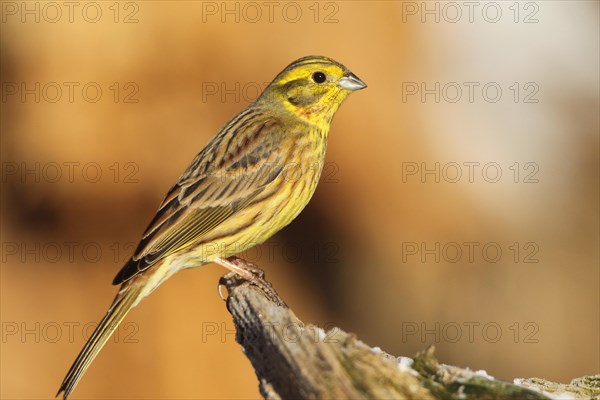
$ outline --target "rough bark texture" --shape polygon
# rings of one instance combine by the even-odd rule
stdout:
[[[377,348],[369,347],[354,336],[337,328],[326,331],[311,325],[304,325],[289,308],[274,303],[257,287],[229,279],[223,283],[228,288],[227,307],[232,316],[236,329],[236,339],[253,365],[259,380],[259,391],[265,399],[410,399],[420,400],[441,399],[562,399],[600,399],[600,375],[579,378],[567,385],[558,384],[535,378],[527,379],[517,379],[514,384],[496,380],[482,371],[475,372],[457,367],[441,364],[435,359],[433,346],[417,354],[414,359],[390,356]]]

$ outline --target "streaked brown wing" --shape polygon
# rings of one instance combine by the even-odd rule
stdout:
[[[250,203],[271,182],[280,174],[283,167],[280,162],[281,155],[276,150],[283,135],[282,127],[277,121],[254,118],[250,115],[234,124],[230,124],[213,139],[194,160],[188,169],[164,199],[157,213],[146,230],[134,255],[113,280],[113,284],[120,284],[148,268],[159,260],[198,242],[205,235]]]

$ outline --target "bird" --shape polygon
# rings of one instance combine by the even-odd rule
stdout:
[[[144,233],[133,255],[114,278],[113,285],[121,285],[113,302],[70,368],[56,395],[63,393],[63,400],[67,399],[101,349],[128,312],[166,280],[182,269],[217,263],[246,278],[253,279],[252,275],[229,258],[255,245],[262,243],[291,222],[307,204],[315,191],[323,166],[331,122],[337,110],[350,93],[365,88],[366,84],[342,64],[325,56],[306,56],[294,61],[282,70],[255,100],[233,118],[214,135],[168,192]]]

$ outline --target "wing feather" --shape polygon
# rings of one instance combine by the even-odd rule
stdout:
[[[250,203],[281,173],[282,167],[279,165],[282,155],[274,151],[278,146],[283,136],[283,127],[274,119],[259,118],[250,113],[238,120],[236,125],[228,124],[230,139],[220,131],[194,160],[191,165],[168,193],[161,204],[157,213],[147,228],[133,256],[115,277],[113,284],[120,284],[148,268],[159,260],[198,242],[207,234]],[[226,140],[229,151],[224,154],[220,144]]]

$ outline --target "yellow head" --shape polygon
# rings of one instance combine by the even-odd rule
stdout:
[[[343,101],[351,92],[365,88],[367,85],[341,64],[329,58],[320,56],[309,56],[298,59],[284,69],[265,90],[257,101],[271,103],[283,104],[285,109],[312,124],[329,124],[335,113]]]

